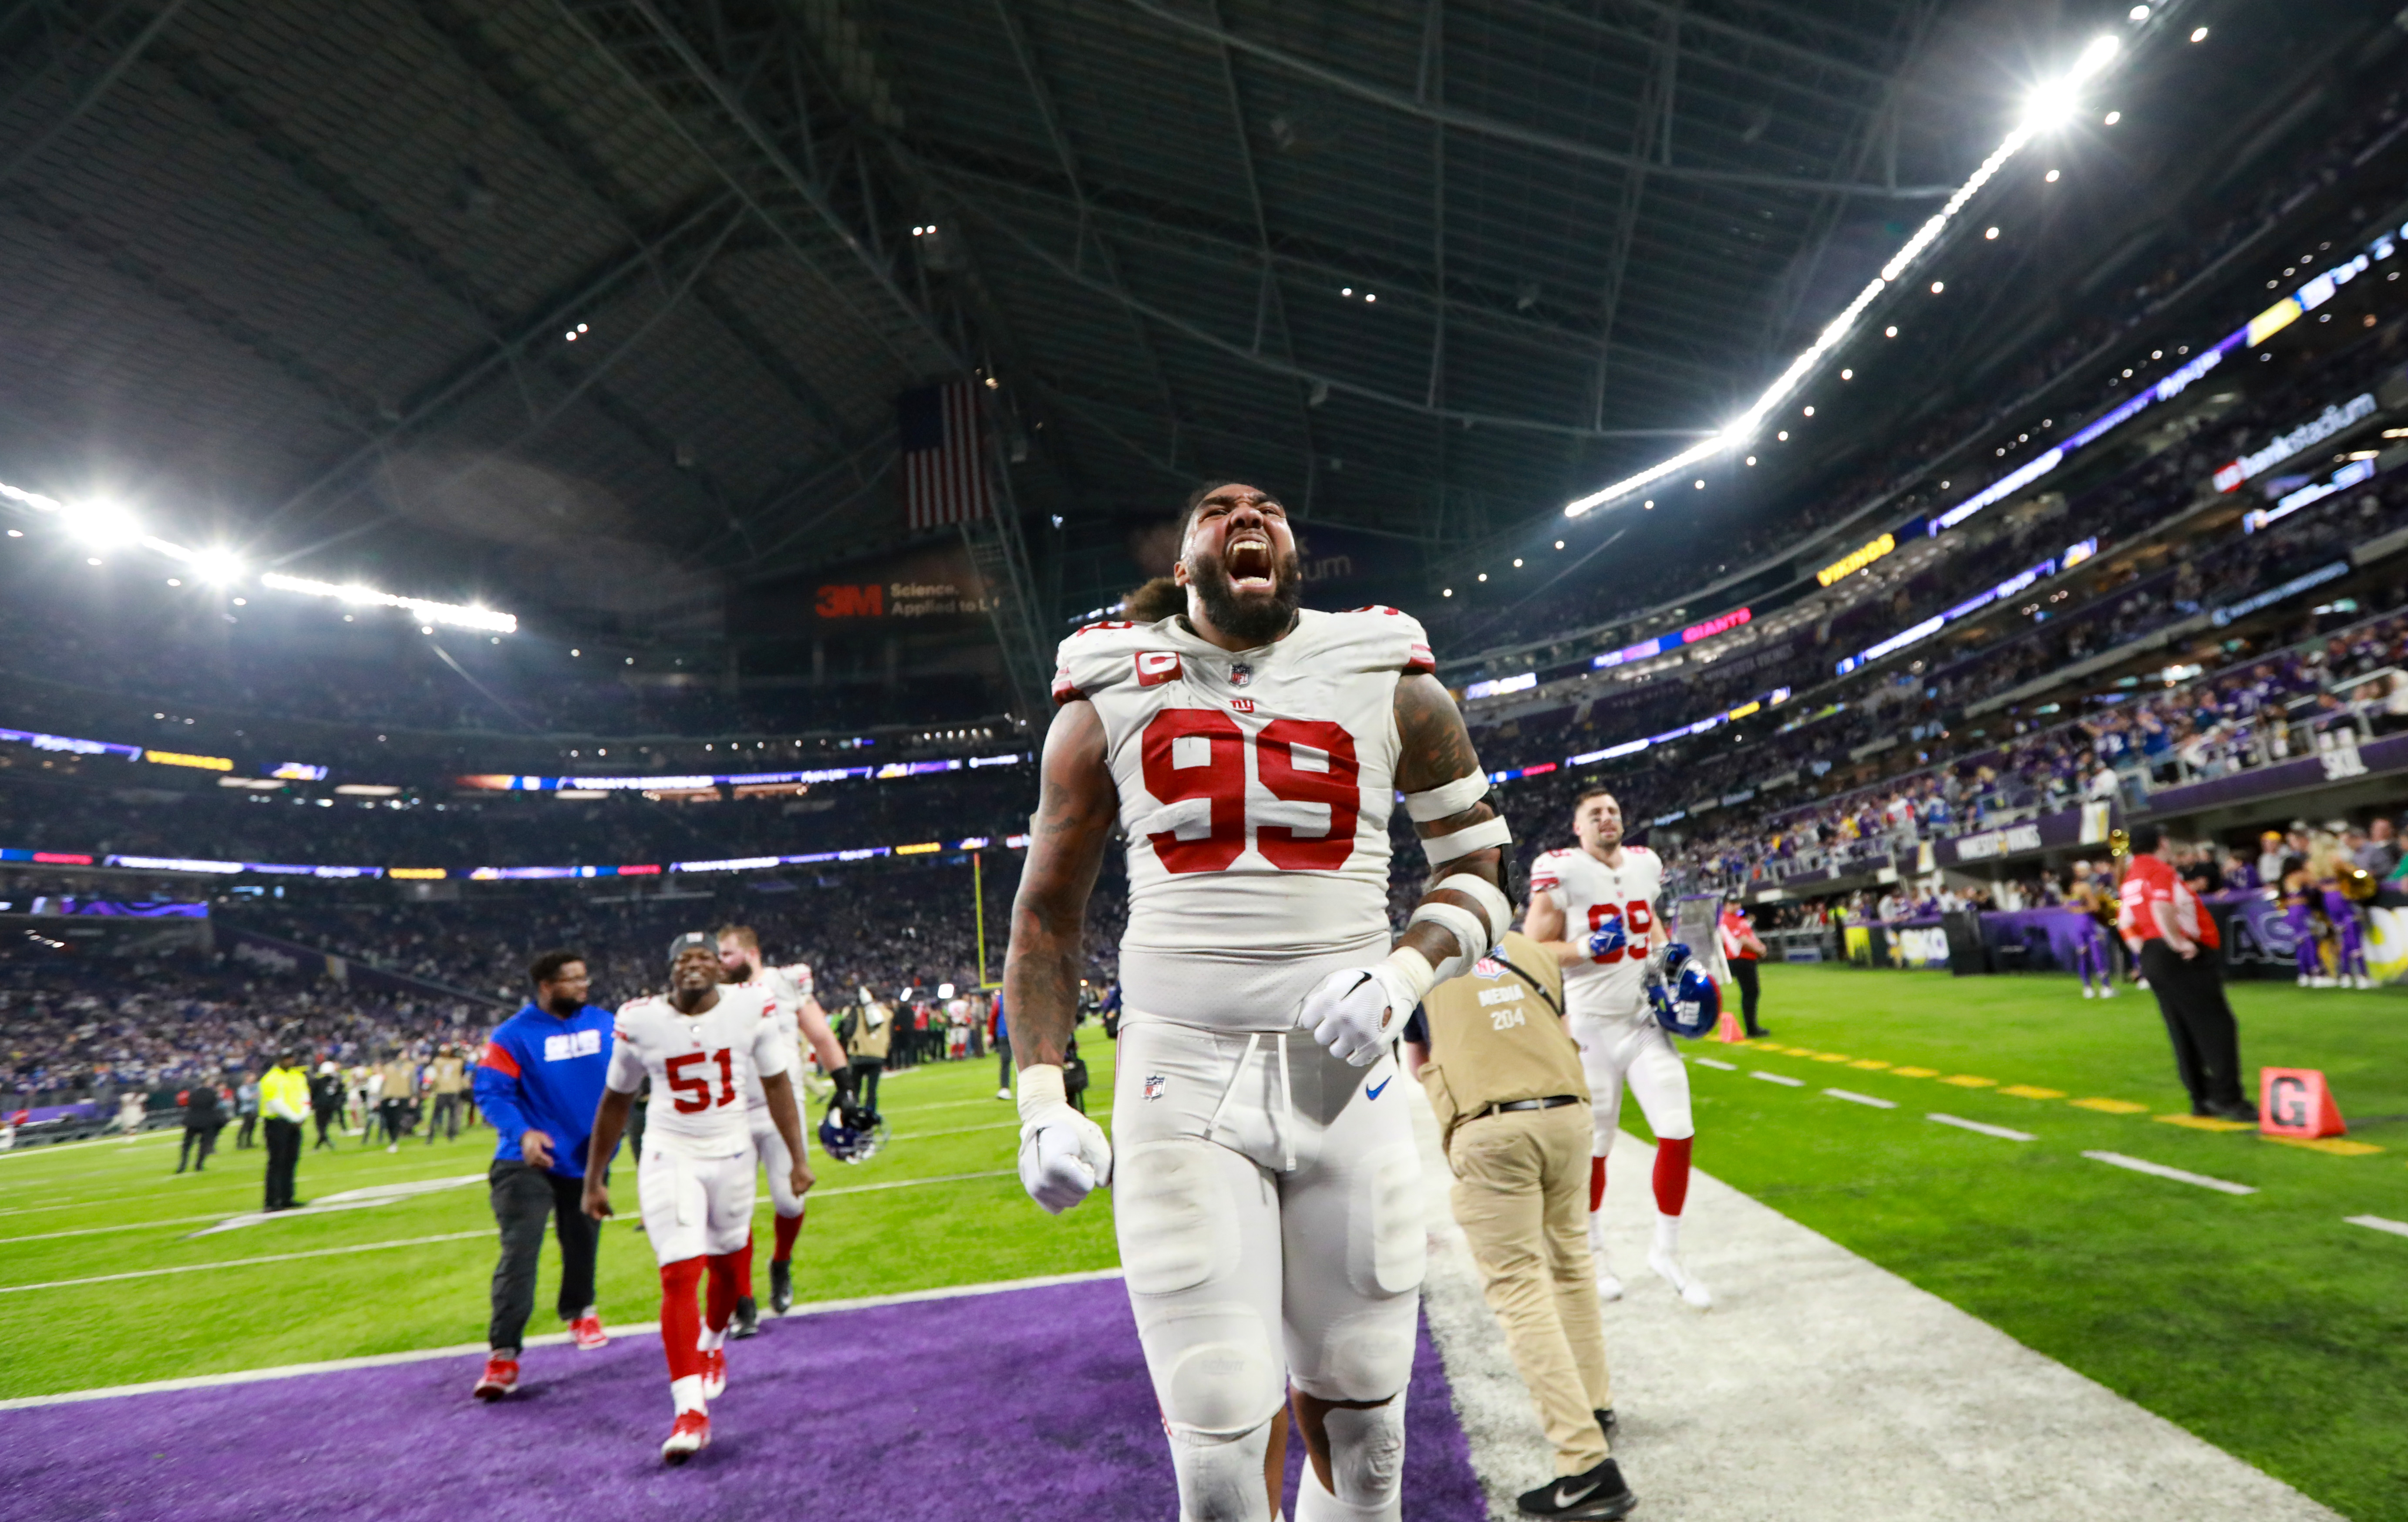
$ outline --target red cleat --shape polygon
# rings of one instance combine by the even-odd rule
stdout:
[[[706,1400],[717,1400],[724,1393],[727,1384],[727,1373],[724,1349],[711,1349],[702,1353],[702,1391]]]
[[[673,1466],[682,1464],[710,1443],[710,1425],[707,1412],[694,1411],[679,1414],[670,1434],[661,1446],[664,1462]]]
[[[519,1364],[516,1360],[499,1357],[489,1357],[472,1393],[475,1398],[488,1402],[497,1400],[514,1389],[518,1380]]]
[[[609,1340],[597,1316],[589,1314],[576,1318],[570,1323],[569,1330],[576,1346],[584,1350],[594,1350],[607,1345]]]

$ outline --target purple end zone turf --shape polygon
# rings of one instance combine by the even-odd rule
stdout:
[[[1121,1283],[1106,1280],[766,1321],[761,1337],[729,1346],[730,1389],[713,1407],[713,1445],[682,1470],[665,1470],[657,1452],[673,1416],[658,1338],[631,1335],[596,1353],[552,1346],[530,1351],[517,1394],[491,1407],[469,1399],[480,1359],[450,1358],[0,1413],[0,1513],[14,1521],[173,1517],[179,1522],[595,1522],[664,1517],[684,1522],[897,1515],[931,1522],[1160,1522],[1177,1514],[1168,1457]],[[1405,1515],[1418,1522],[1473,1522],[1486,1515],[1439,1357],[1423,1328],[1409,1404]],[[1290,1445],[1291,1493],[1301,1443]]]

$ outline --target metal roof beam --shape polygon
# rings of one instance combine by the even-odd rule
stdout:
[[[9,99],[10,106],[33,89],[55,68],[69,64],[85,43],[98,41],[114,46],[113,55],[64,113],[48,122],[33,137],[16,147],[0,165],[0,184],[7,183],[57,141],[73,125],[86,116],[140,58],[185,5],[186,0],[169,0],[158,10],[143,18],[136,6],[120,5],[93,24],[70,48],[56,50],[41,70]],[[124,35],[126,26],[140,18],[129,36]]]

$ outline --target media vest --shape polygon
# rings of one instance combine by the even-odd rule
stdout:
[[[1590,1098],[1577,1046],[1558,1018],[1565,982],[1553,955],[1519,931],[1510,931],[1499,947],[1465,974],[1433,989],[1422,1003],[1431,1055],[1419,1071],[1447,1144],[1456,1125],[1500,1102],[1570,1096],[1585,1105]]]

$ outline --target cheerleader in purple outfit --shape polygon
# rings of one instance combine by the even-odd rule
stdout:
[[[2114,978],[2102,925],[2112,923],[2117,907],[2114,894],[2102,888],[2093,875],[2089,862],[2077,861],[2073,867],[2073,880],[2068,894],[2068,904],[2083,912],[2072,933],[2075,968],[2082,981],[2083,998],[2114,998]],[[2092,987],[2094,974],[2097,979],[2097,988]]]
[[[2354,865],[2341,854],[2338,840],[2320,836],[2315,873],[2324,912],[2337,940],[2336,980],[2338,986],[2372,989],[2374,985],[2367,969],[2360,924],[2353,904],[2341,890],[2341,884]]]
[[[2324,970],[2320,940],[2313,925],[2317,895],[2305,857],[2294,854],[2284,857],[2279,885],[2286,923],[2294,939],[2298,985],[2303,987],[2330,987],[2334,982]]]

